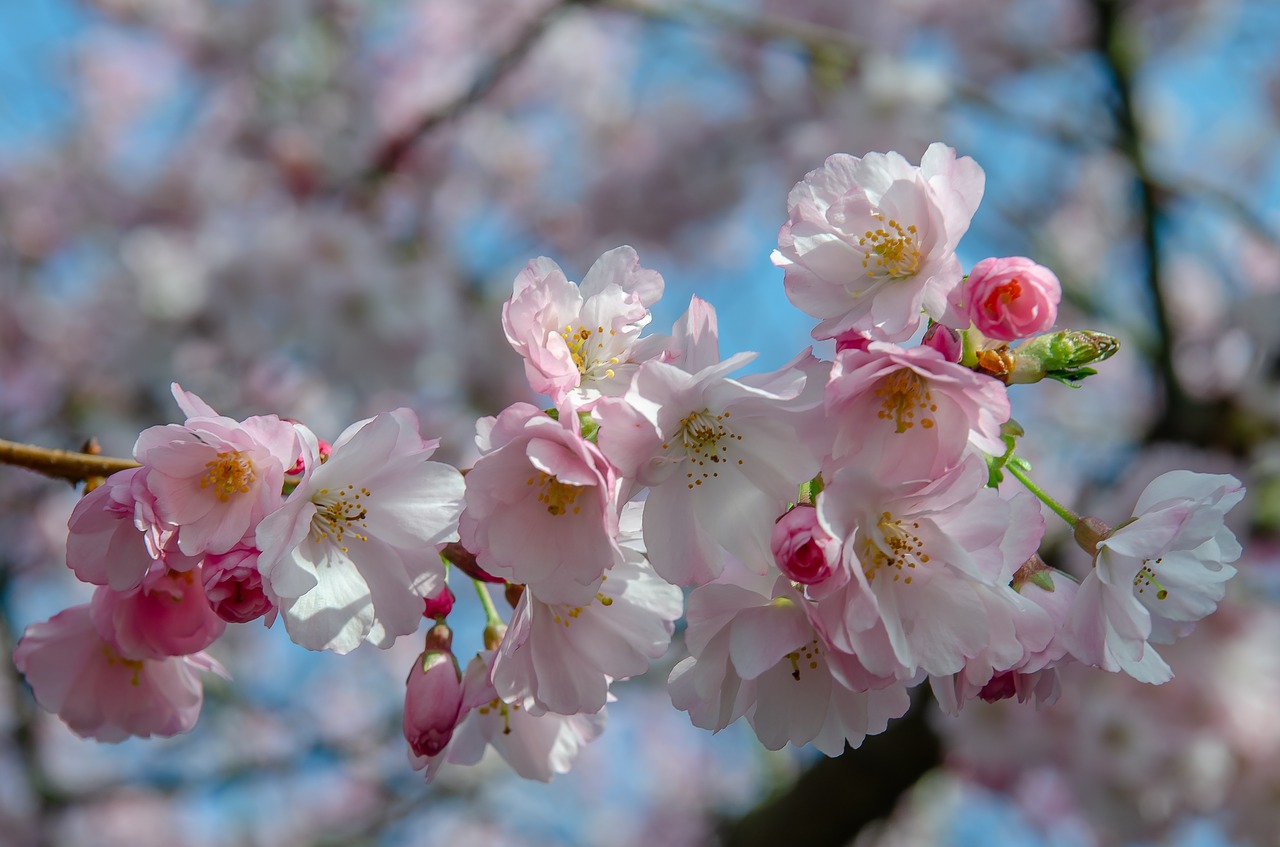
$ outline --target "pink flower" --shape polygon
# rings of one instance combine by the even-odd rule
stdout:
[[[428,461],[438,443],[421,439],[416,415],[409,409],[399,409],[352,425],[334,443],[328,462],[307,462],[311,470],[285,503],[257,526],[256,543],[261,552],[259,565],[267,593],[276,601],[291,638],[303,647],[346,653],[366,641],[386,649],[397,636],[415,632],[421,620],[424,598],[436,592],[444,579],[444,567],[435,546],[454,539],[464,490],[461,474],[452,466]],[[313,437],[306,440],[309,457],[314,458],[319,446]]]
[[[963,278],[954,249],[967,228],[984,191],[985,175],[971,158],[956,158],[954,149],[933,143],[916,168],[897,153],[869,154],[861,159],[837,153],[793,188],[788,198],[789,221],[781,228],[773,262],[785,270],[784,283],[789,300],[806,313],[822,320],[812,334],[825,340],[855,329],[882,340],[900,341],[909,338],[920,323],[922,311],[934,319],[954,323],[948,298]]]
[[[296,464],[300,450],[299,436],[294,426],[274,416],[252,417],[240,423],[225,417],[190,416],[184,425],[151,426],[138,437],[133,456],[147,469],[146,484],[155,497],[157,511],[165,521],[178,526],[178,546],[184,554],[225,553],[240,542],[264,516],[281,505],[284,473]],[[175,397],[180,395],[194,411],[208,410],[206,405],[191,406],[193,396],[174,385]]]
[[[959,332],[940,323],[933,323],[926,332],[921,341],[922,346],[929,347],[938,351],[946,361],[956,363],[961,361],[963,353],[963,340]]]
[[[841,573],[841,545],[839,540],[829,535],[820,525],[815,507],[809,505],[799,505],[784,514],[774,526],[771,543],[775,562],[786,576],[795,582],[810,585],[826,582],[834,574]]]
[[[628,549],[628,561],[610,568],[595,599],[582,605],[552,604],[539,600],[532,589],[523,592],[493,663],[493,685],[506,702],[528,696],[538,708],[562,714],[594,713],[605,707],[610,681],[641,675],[666,652],[675,623],[683,611],[682,591],[657,577],[638,552]]]
[[[260,551],[251,547],[237,547],[227,553],[207,556],[200,569],[206,595],[215,613],[226,622],[243,623],[265,616],[268,626],[275,621],[276,606],[264,590],[258,564]]]
[[[849,350],[838,355],[825,391],[826,409],[837,425],[832,460],[824,470],[825,476],[846,465],[859,467],[883,480],[933,480],[959,464],[971,446],[996,456],[1006,449],[1000,438],[1000,425],[1010,417],[1010,405],[1004,384],[945,359],[935,350],[928,347],[903,348],[882,342],[873,342],[866,351]]]
[[[134,659],[152,659],[193,654],[208,647],[224,632],[227,623],[213,612],[197,572],[153,571],[140,587],[129,592],[117,592],[105,587],[96,590],[91,605],[94,623],[102,637],[114,644],[124,656]]]
[[[64,610],[48,621],[29,626],[14,652],[14,662],[31,686],[38,703],[46,710],[56,713],[77,735],[113,743],[131,736],[169,736],[190,730],[198,718],[202,702],[202,688],[197,669],[226,675],[215,661],[203,654],[154,660],[126,658],[96,631],[88,604]]]
[[[773,520],[794,500],[799,485],[813,477],[826,447],[823,416],[810,414],[819,402],[828,367],[806,351],[776,372],[731,379],[726,375],[749,362],[754,354],[741,354],[691,373],[673,365],[654,361],[642,364],[626,396],[602,400],[593,412],[600,423],[599,439],[602,450],[624,476],[651,487],[643,511],[644,540],[650,561],[662,577],[681,586],[709,581],[721,572],[726,554],[765,568],[772,559],[769,543]]]
[[[993,647],[993,639],[1002,637],[988,620],[990,591],[1009,583],[1015,570],[1036,551],[1045,527],[1037,501],[1025,491],[1016,490],[1006,499],[985,484],[988,476],[985,462],[972,456],[945,477],[928,483],[884,484],[853,465],[838,472],[818,497],[818,514],[826,531],[843,540],[846,563],[852,578],[846,587],[819,602],[818,614],[836,646],[856,654],[872,673],[908,678],[921,671],[938,677],[958,672],[970,660]]]
[[[789,743],[798,746],[810,744],[829,755],[836,755],[848,743],[856,747],[868,735],[883,731],[889,719],[903,715],[910,704],[907,689],[892,678],[871,675],[855,655],[836,649],[811,613],[810,604],[783,579],[776,580],[770,589],[767,580],[749,573],[740,565],[731,562],[719,580],[695,589],[688,603],[686,643],[692,655],[678,663],[670,675],[669,687],[674,707],[689,713],[693,725],[717,731],[746,715],[763,746],[776,750]]]
[[[451,650],[452,635],[447,626],[440,624],[432,628],[427,638],[427,649],[417,657],[406,680],[406,694],[402,729],[414,755],[425,757],[436,756],[446,747],[463,715],[463,691],[461,671]]]
[[[649,308],[661,297],[664,284],[658,272],[641,268],[635,249],[625,245],[603,254],[578,285],[569,281],[557,264],[545,256],[531,261],[515,280],[513,295],[503,308],[503,326],[510,344],[524,359],[530,386],[537,392],[549,395],[556,405],[573,395],[577,407],[603,394],[617,394],[624,390],[637,362],[661,353],[663,341],[660,337],[638,345],[639,333],[650,320]]]
[[[521,698],[509,703],[499,697],[490,680],[494,653],[488,650],[473,657],[464,674],[462,707],[465,715],[447,746],[436,756],[423,756],[410,752],[410,759],[415,769],[426,769],[426,777],[430,781],[444,761],[462,765],[473,765],[480,761],[487,747],[491,746],[519,776],[546,782],[557,774],[567,773],[580,750],[603,731],[606,715],[603,709],[593,714],[562,715],[538,712],[530,699]]]
[[[466,478],[466,507],[460,522],[461,543],[476,555],[478,564],[487,572],[528,586],[547,602],[575,604],[590,603],[605,571],[623,560],[617,540],[620,482],[616,472],[597,447],[580,436],[578,416],[565,407],[557,420],[528,404],[516,403],[496,417],[478,421],[477,443],[483,453]]]
[[[1123,671],[1139,681],[1158,684],[1172,679],[1172,670],[1150,644],[1168,644],[1188,634],[1197,622],[1213,612],[1225,593],[1225,582],[1236,573],[1231,565],[1241,554],[1241,547],[1224,522],[1226,513],[1244,498],[1245,490],[1235,477],[1178,470],[1165,473],[1151,482],[1139,497],[1134,516],[1098,542],[1093,571],[1083,581],[1071,607],[1066,629],[1069,649],[1081,661],[1113,672]]]
[[[1051,328],[1056,320],[1058,305],[1061,299],[1061,286],[1057,277],[1051,270],[1024,257],[987,258],[974,266],[959,296],[958,310],[986,337],[1003,341],[1014,341],[1045,332]]]
[[[79,579],[97,585],[107,585],[117,591],[128,591],[140,585],[147,574],[162,559],[161,569],[188,570],[199,564],[199,559],[183,555],[176,547],[177,526],[160,520],[155,511],[155,499],[146,485],[147,468],[134,468],[114,474],[78,501],[68,521],[67,564]]]

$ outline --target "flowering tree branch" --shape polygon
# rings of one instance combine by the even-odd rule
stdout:
[[[479,73],[468,88],[453,99],[437,108],[423,114],[411,125],[399,133],[385,140],[362,175],[361,183],[376,183],[395,172],[402,164],[419,140],[437,127],[450,121],[471,106],[481,101],[509,74],[520,65],[551,26],[572,3],[560,2],[551,6],[528,23],[505,50],[493,58],[490,64]]]
[[[23,467],[54,478],[64,479],[74,484],[98,477],[105,477],[118,472],[139,466],[137,462],[130,459],[101,456],[95,452],[96,446],[91,442],[83,452],[54,449],[0,439],[0,463]]]

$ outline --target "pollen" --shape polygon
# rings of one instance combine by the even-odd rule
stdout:
[[[538,486],[539,491],[537,498],[538,502],[545,504],[547,512],[552,515],[559,516],[568,513],[579,514],[582,508],[575,503],[578,496],[586,487],[561,482],[557,477],[539,471],[536,477],[530,477],[526,484]]]
[[[1156,599],[1161,600],[1167,599],[1169,591],[1156,579],[1153,564],[1157,565],[1162,562],[1162,558],[1156,558],[1154,562],[1150,559],[1145,559],[1143,565],[1133,579],[1133,585],[1137,590],[1138,595],[1145,594],[1147,588],[1154,587]]]
[[[596,380],[613,378],[615,374],[613,367],[621,363],[621,357],[612,354],[616,332],[599,325],[594,327],[566,325],[559,334],[564,340],[574,364],[583,380]]]
[[[878,228],[866,230],[857,243],[864,255],[860,263],[868,276],[898,280],[909,278],[919,271],[923,258],[919,245],[917,227],[913,225],[904,226],[895,219],[884,220],[878,212],[873,215],[879,223]]]
[[[714,414],[707,409],[692,412],[682,419],[673,434],[663,444],[664,449],[670,450],[674,447],[685,454],[690,463],[686,472],[687,488],[692,489],[708,480],[718,478],[719,474],[716,468],[725,466],[734,458],[730,451],[735,443],[742,440],[742,436],[734,433],[724,424],[731,413]],[[743,465],[743,459],[736,457],[736,464]]]
[[[348,537],[361,541],[369,540],[368,535],[359,530],[367,529],[368,507],[366,500],[372,493],[366,486],[356,489],[353,483],[332,493],[329,489],[321,489],[316,495],[318,499],[314,500],[317,510],[312,519],[313,540],[317,542],[330,540],[344,552],[349,552],[348,547],[344,546]]]
[[[910,368],[902,368],[880,381],[873,393],[881,399],[881,407],[876,414],[878,419],[893,422],[897,434],[906,432],[919,424],[922,429],[932,429],[935,425],[934,413],[938,410],[937,404],[933,402],[928,381]]]
[[[891,513],[886,511],[880,515],[877,525],[882,543],[878,543],[868,534],[864,534],[859,558],[868,583],[872,583],[881,572],[891,576],[892,581],[910,585],[912,581],[912,573],[918,566],[927,564],[931,557],[925,552],[924,543],[917,533],[920,527],[919,521],[906,521],[894,517]]]
[[[255,469],[252,460],[242,451],[227,451],[218,453],[216,459],[205,464],[206,472],[199,483],[202,489],[212,487],[217,498],[226,503],[233,495],[248,493],[256,480]]]

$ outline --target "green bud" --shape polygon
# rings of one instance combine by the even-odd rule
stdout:
[[[1119,348],[1119,340],[1104,333],[1086,330],[1065,330],[1060,332],[1039,336],[1021,345],[1014,351],[1016,358],[1013,368],[1005,380],[1008,384],[1033,383],[1048,378],[1072,386],[1098,371],[1085,366],[1109,359]]]

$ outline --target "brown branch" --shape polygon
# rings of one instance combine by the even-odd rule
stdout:
[[[451,120],[486,96],[523,61],[556,19],[569,7],[574,4],[573,0],[561,0],[530,21],[505,50],[496,56],[475,78],[470,87],[452,100],[422,115],[410,126],[382,143],[369,165],[361,175],[361,184],[377,183],[398,170],[419,140],[435,128]]]
[[[105,476],[140,466],[137,462],[127,459],[101,456],[90,453],[54,449],[0,439],[0,463],[18,466],[55,478],[67,480],[73,484]]]

